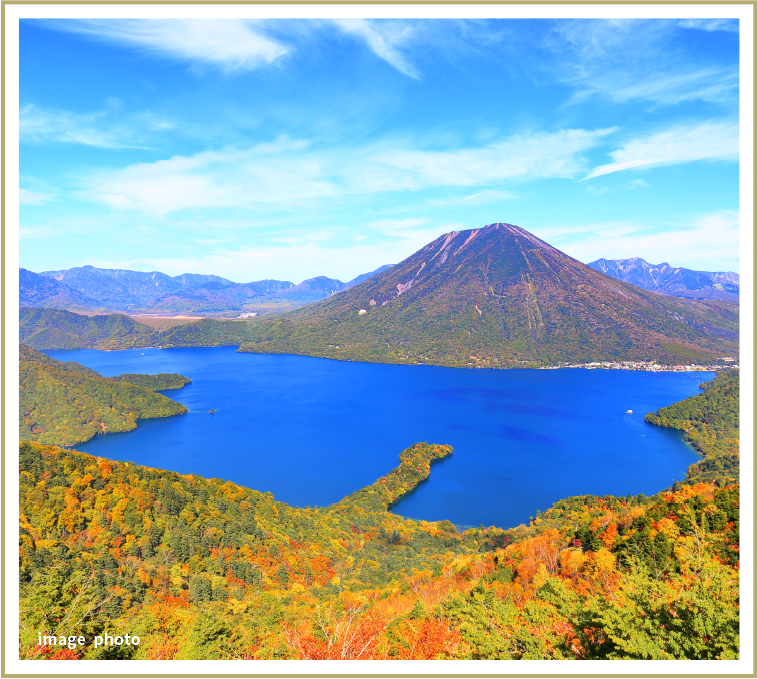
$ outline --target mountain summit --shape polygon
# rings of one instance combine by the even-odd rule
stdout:
[[[240,350],[262,353],[294,353],[355,360],[426,363],[448,365],[517,366],[527,363],[552,364],[562,361],[625,360],[657,360],[676,363],[691,360],[708,360],[727,351],[734,353],[738,336],[736,308],[725,308],[715,303],[664,297],[607,276],[568,256],[517,225],[496,222],[482,228],[446,233],[398,264],[345,291],[288,315],[251,325],[251,341]]]
[[[602,258],[589,263],[588,266],[613,277],[645,289],[679,297],[698,299],[711,299],[739,301],[739,274],[732,272],[710,272],[693,270],[682,267],[674,267],[666,262],[659,264],[651,264],[638,256],[627,259],[609,260]]]

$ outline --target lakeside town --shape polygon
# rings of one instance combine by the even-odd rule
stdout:
[[[723,357],[718,359],[718,364],[705,365],[697,364],[675,365],[662,365],[654,362],[636,361],[630,361],[614,362],[608,361],[573,364],[566,362],[553,366],[543,367],[539,369],[579,368],[590,369],[613,369],[658,372],[693,372],[698,371],[709,372],[720,371],[726,368],[739,370],[739,365],[734,357]]]

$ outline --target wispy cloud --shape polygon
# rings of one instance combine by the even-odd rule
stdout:
[[[55,194],[30,190],[22,188],[19,188],[19,203],[26,205],[39,205],[55,200]]]
[[[520,196],[511,192],[506,190],[493,189],[491,190],[486,190],[460,197],[454,197],[439,199],[432,199],[428,201],[429,205],[439,206],[450,205],[479,205],[508,200],[516,200],[521,198]]]
[[[722,103],[734,103],[738,92],[739,72],[735,63],[720,63],[713,58],[687,49],[680,44],[674,46],[674,39],[683,24],[664,20],[646,21],[625,19],[621,20],[586,20],[557,23],[548,45],[555,53],[557,74],[560,80],[576,89],[568,103],[578,103],[596,95],[620,103],[634,101],[651,101],[659,105],[673,105],[697,100]],[[733,24],[705,23],[688,26],[705,30],[725,30]]]
[[[49,226],[35,226],[29,227],[21,226],[19,229],[19,240],[46,240],[54,236],[58,235],[55,229]]]
[[[629,182],[626,187],[627,190],[631,190],[639,188],[649,187],[649,184],[644,180],[639,178]]]
[[[421,188],[433,186],[472,186],[509,179],[532,179],[552,177],[571,177],[582,170],[586,163],[583,153],[597,145],[604,137],[613,132],[615,128],[598,130],[563,130],[558,132],[515,135],[482,147],[467,148],[453,151],[432,151],[405,149],[392,150],[376,155],[373,160],[377,165],[392,169],[391,178],[398,188]]]
[[[401,72],[410,77],[419,78],[419,72],[409,61],[404,49],[409,40],[414,35],[414,29],[409,22],[395,21],[383,21],[363,19],[341,19],[334,22],[343,32],[360,40],[375,54]]]
[[[220,248],[207,247],[207,254],[200,256],[154,258],[137,262],[125,259],[102,259],[88,263],[106,268],[121,268],[147,270],[157,270],[176,275],[189,271],[198,273],[219,274],[238,282],[247,282],[269,278],[297,282],[317,276],[325,275],[347,281],[387,263],[398,263],[441,234],[460,228],[458,224],[445,223],[434,226],[400,229],[393,233],[396,237],[336,245],[332,242],[264,243],[252,247]]]
[[[140,163],[115,171],[104,171],[84,178],[80,198],[106,204],[115,210],[135,210],[157,214],[164,214],[190,208],[250,207],[259,204],[276,204],[301,205],[304,201],[328,198],[341,193],[333,183],[323,178],[318,156],[304,152],[307,142],[282,139],[241,150],[205,151],[189,157],[177,156],[152,163]]]
[[[584,179],[588,179],[615,172],[644,166],[670,164],[698,161],[736,161],[739,157],[739,128],[737,122],[721,121],[687,125],[681,125],[630,141],[610,154],[614,162],[594,168]]]
[[[420,74],[409,58],[409,48],[417,34],[414,22],[397,20],[345,19],[302,21],[268,21],[240,19],[85,19],[81,20],[55,20],[45,22],[48,27],[81,35],[93,39],[135,49],[149,56],[166,58],[199,66],[211,66],[229,72],[254,70],[272,65],[296,51],[296,45],[302,47],[311,35],[335,30],[363,44],[375,55],[409,77],[418,78]]]
[[[679,21],[678,25],[684,28],[703,30],[710,32],[717,31],[723,31],[737,33],[739,32],[739,19],[685,19]]]
[[[254,69],[274,62],[288,53],[290,48],[265,35],[254,21],[239,19],[85,19],[81,20],[59,20],[47,22],[52,27],[86,36],[95,39],[135,48],[147,54],[198,64],[215,66],[229,71]]]
[[[191,156],[178,156],[152,163],[141,163],[115,171],[103,171],[84,178],[79,196],[87,200],[106,204],[117,210],[135,210],[158,214],[164,214],[188,208],[282,206],[298,209],[303,205],[342,197],[400,191],[416,191],[443,186],[482,187],[506,180],[523,181],[549,177],[573,177],[586,170],[587,163],[583,153],[597,144],[613,130],[567,130],[559,132],[512,136],[483,146],[449,151],[414,150],[408,143],[379,142],[360,148],[321,145],[284,137],[246,149],[207,151]],[[472,201],[489,199],[487,188],[478,196],[473,194]]]
[[[608,259],[622,259],[638,256],[653,264],[667,262],[672,265],[711,271],[726,270],[737,270],[739,265],[739,214],[730,210],[699,215],[688,222],[673,223],[623,222],[592,224],[575,227],[559,226],[552,228],[535,229],[536,234],[567,253],[583,262],[589,262],[604,257]]]
[[[47,108],[28,103],[22,106],[19,111],[19,134],[21,142],[31,143],[58,142],[79,144],[108,149],[145,148],[139,144],[144,134],[144,125],[123,124],[114,119],[114,112],[112,108],[86,113]],[[171,124],[142,112],[138,117],[142,121],[148,118],[148,128],[155,130],[167,129]]]

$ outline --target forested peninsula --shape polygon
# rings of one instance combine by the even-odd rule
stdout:
[[[191,383],[190,379],[178,374],[172,373],[160,373],[156,375],[138,374],[122,374],[109,379],[118,382],[124,382],[142,387],[154,392],[158,391],[173,390],[180,389]]]
[[[167,417],[188,412],[186,407],[154,391],[180,388],[191,381],[180,375],[121,375],[113,379],[104,377],[95,371],[74,362],[61,362],[22,344],[19,348],[19,434],[20,440],[33,440],[42,443],[68,446],[87,441],[100,434],[134,430],[138,419]]]
[[[685,440],[703,455],[704,459],[688,468],[687,482],[718,481],[721,485],[739,481],[739,370],[729,370],[716,376],[714,380],[700,385],[704,392],[646,415],[646,422],[657,425],[685,431]]]

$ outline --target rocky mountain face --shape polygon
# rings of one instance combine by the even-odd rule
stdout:
[[[265,353],[294,353],[359,360],[493,366],[619,359],[679,361],[705,359],[737,348],[737,306],[665,297],[604,275],[563,253],[518,226],[498,222],[482,228],[445,234],[393,267],[323,301],[250,327],[255,338],[241,350]]]
[[[613,277],[645,289],[674,296],[705,300],[739,300],[739,274],[732,272],[713,272],[697,271],[681,267],[673,267],[665,262],[661,264],[651,264],[638,257],[626,259],[610,260],[602,258],[587,264],[592,268]]]

